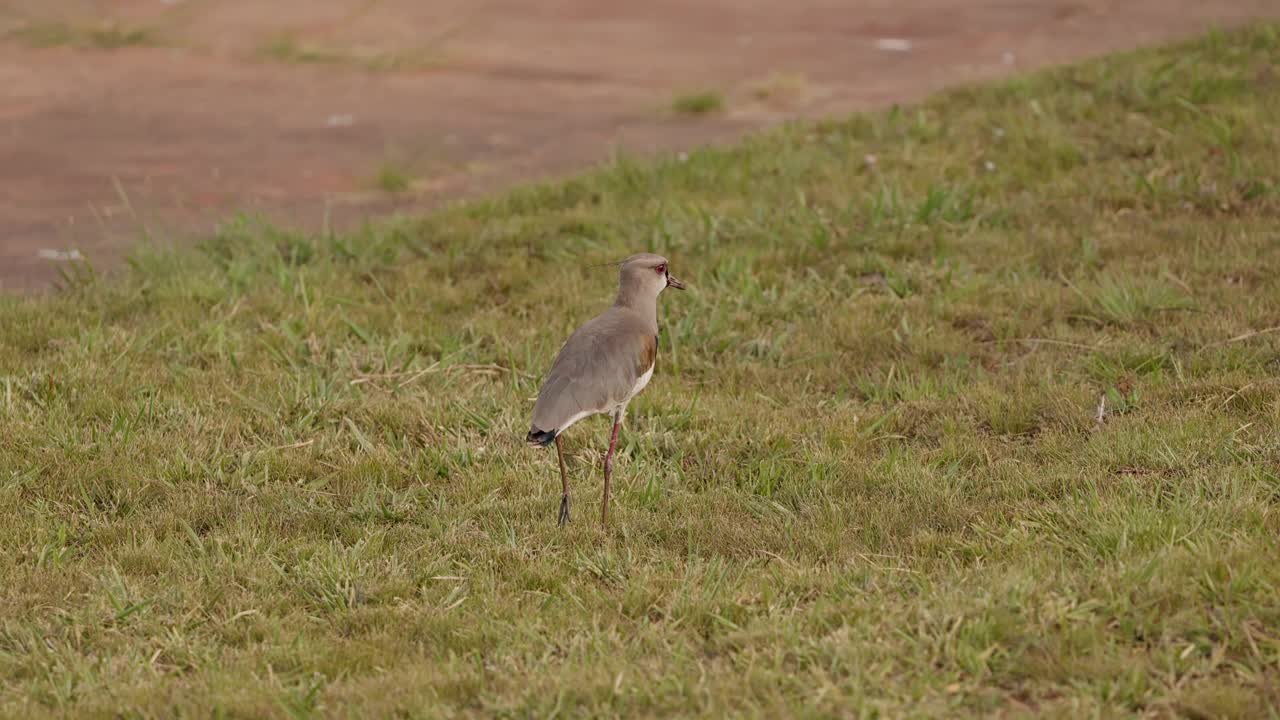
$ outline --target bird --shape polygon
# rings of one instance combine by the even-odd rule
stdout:
[[[601,528],[607,527],[613,457],[627,404],[648,385],[656,367],[658,344],[658,297],[667,287],[682,291],[686,285],[670,274],[668,259],[656,254],[640,252],[619,262],[618,291],[613,305],[578,328],[569,338],[559,352],[543,382],[534,406],[527,442],[540,447],[555,443],[562,484],[562,494],[558,523],[562,527],[570,520],[570,492],[564,457],[562,435],[571,426],[584,418],[598,414],[610,414],[613,421],[609,444],[603,467],[604,479]]]

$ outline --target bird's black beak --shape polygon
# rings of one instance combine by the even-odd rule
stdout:
[[[679,290],[684,290],[686,285],[668,273],[666,276],[666,286]]]

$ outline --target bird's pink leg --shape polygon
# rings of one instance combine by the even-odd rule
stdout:
[[[615,413],[610,442],[604,465],[604,484],[602,514],[601,520],[603,528],[607,527],[607,514],[610,495],[610,483],[614,454],[620,426],[622,422],[622,411]]]
[[[569,487],[563,453],[562,442],[560,435],[556,435],[555,442],[562,481],[562,500],[559,513],[558,523],[562,528],[569,520],[569,510],[570,506],[569,491]]]

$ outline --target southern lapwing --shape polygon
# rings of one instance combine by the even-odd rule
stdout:
[[[569,520],[570,500],[561,436],[571,425],[588,416],[609,413],[614,422],[604,464],[604,484],[601,517],[602,528],[607,522],[612,464],[619,431],[628,402],[648,384],[655,369],[658,344],[657,297],[668,287],[682,290],[685,286],[668,272],[668,260],[658,255],[645,253],[631,256],[620,263],[619,288],[614,305],[583,325],[573,333],[558,354],[536,400],[527,441],[544,447],[555,441],[563,489],[558,522],[562,526]]]

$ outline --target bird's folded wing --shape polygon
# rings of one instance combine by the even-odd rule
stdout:
[[[540,391],[533,413],[533,426],[540,430],[560,430],[569,421],[587,414],[607,412],[630,397],[642,375],[654,367],[657,351],[657,338],[639,324],[607,313],[586,324],[572,335],[560,352]]]

